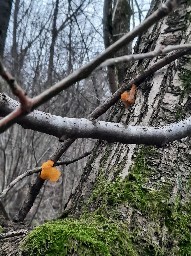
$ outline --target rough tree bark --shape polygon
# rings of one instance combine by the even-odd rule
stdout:
[[[40,250],[42,255],[51,255],[51,246],[62,239],[60,233],[54,240],[54,234],[59,231],[63,234],[68,227],[67,239],[74,239],[62,242],[62,249],[68,247],[68,253],[59,255],[190,255],[191,244],[190,225],[191,218],[190,195],[190,172],[191,146],[188,138],[165,145],[161,148],[131,145],[123,145],[119,143],[111,144],[99,141],[92,152],[92,156],[84,171],[79,184],[67,203],[62,218],[65,220],[57,225],[51,224],[46,224],[35,231],[28,240],[28,244],[23,255],[29,255]],[[190,59],[189,56],[182,58],[159,71],[145,82],[138,91],[135,105],[127,110],[120,104],[114,106],[108,118],[109,121],[120,122],[128,124],[157,125],[167,124],[181,119],[190,116],[190,80],[191,76],[190,67]],[[190,4],[186,1],[182,1],[179,9],[153,26],[139,38],[136,47],[136,52],[147,52],[163,45],[177,44],[190,42],[191,37]],[[136,62],[128,73],[129,77],[144,70],[153,64],[157,59]],[[109,244],[113,249],[108,252],[106,247],[102,248],[99,236],[103,239],[106,233],[113,227],[110,239],[115,239],[116,223],[122,232],[110,245],[111,240],[104,239],[105,244]],[[151,6],[151,11],[157,8],[161,2],[154,0]],[[79,218],[73,222],[67,218],[68,217]],[[4,251],[2,255],[10,255]],[[84,223],[84,216],[88,226]],[[91,230],[91,236],[87,237]],[[123,241],[121,245],[117,243]]]
[[[190,221],[191,217],[190,206],[190,139],[187,138],[167,145],[161,148],[131,145],[125,146],[117,143],[113,144],[98,142],[91,159],[85,169],[78,187],[66,205],[65,215],[81,216],[84,209],[118,219],[122,219],[133,238],[133,243],[138,255],[190,255]],[[153,76],[149,77],[138,92],[135,105],[129,111],[120,106],[114,106],[108,120],[117,121],[129,124],[160,125],[170,123],[190,115],[190,57],[187,56],[162,69]],[[182,1],[180,8],[172,14],[153,26],[139,38],[136,47],[136,52],[147,52],[162,46],[189,42],[191,37],[190,6],[187,1]],[[138,61],[126,76],[130,77],[152,65],[157,59],[144,61]],[[160,1],[153,1],[150,12],[156,9]]]

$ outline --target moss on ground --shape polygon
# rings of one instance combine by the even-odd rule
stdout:
[[[87,215],[78,219],[68,219],[57,221],[50,222],[40,226],[33,230],[26,238],[23,243],[21,247],[22,251],[22,255],[28,255],[26,256],[34,255],[59,256],[70,255],[85,255],[89,256],[94,255],[102,256],[119,255],[137,255],[136,251],[134,250],[130,239],[127,230],[122,223],[112,221],[107,219],[102,216],[94,215],[88,216]]]

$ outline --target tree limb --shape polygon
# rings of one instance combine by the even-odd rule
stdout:
[[[30,112],[31,110],[31,99],[27,96],[25,91],[21,88],[14,78],[3,65],[2,61],[0,59],[0,74],[3,79],[8,83],[13,94],[17,96],[19,99],[21,106],[22,109],[26,110],[26,112]]]
[[[1,233],[0,235],[0,239],[5,239],[6,238],[18,236],[22,235],[26,235],[29,231],[24,229],[19,229],[21,230],[6,232],[8,233]]]
[[[111,142],[118,142],[126,144],[135,144],[158,145],[162,145],[166,143],[184,138],[191,135],[191,117],[177,123],[173,123],[169,125],[161,127],[138,126],[134,126],[117,123],[101,121],[90,120],[83,118],[80,119],[76,118],[70,118],[57,116],[42,112],[43,111],[36,111],[25,117],[21,121],[17,122],[22,125],[24,128],[31,129],[51,135],[55,136],[59,138],[63,135],[71,136],[69,137],[74,138],[88,138],[105,140]],[[13,101],[13,105],[15,105],[15,101],[9,98],[9,102]]]
[[[104,61],[111,56],[114,52],[119,50],[123,46],[129,43],[137,36],[142,33],[151,26],[170,13],[176,7],[179,2],[178,0],[167,0],[166,3],[163,3],[160,8],[159,8],[154,12],[139,25],[110,46],[101,54],[96,58],[81,68],[80,68],[62,80],[32,99],[31,98],[30,106],[32,110],[36,108],[46,102],[59,93],[63,90],[69,87],[75,83],[89,76],[92,72],[94,70]],[[13,124],[18,121],[19,118],[27,114],[29,110],[23,109],[21,105],[20,107],[16,108],[13,113],[11,113],[0,121],[1,132],[6,130],[8,128]]]
[[[171,45],[164,48],[163,46],[162,46],[157,49],[153,51],[144,53],[136,54],[125,55],[120,57],[111,58],[103,62],[98,68],[102,68],[103,67],[113,65],[122,62],[127,62],[139,60],[150,58],[153,58],[162,55],[164,55],[170,52],[177,50],[187,49],[191,49],[191,44],[183,44],[181,45]]]
[[[11,182],[0,194],[0,199],[1,199],[6,196],[6,195],[11,188],[15,186],[18,182],[22,180],[26,177],[31,175],[35,173],[39,173],[41,171],[41,167],[37,167],[30,170],[27,170],[27,171],[20,175]],[[55,163],[55,166],[63,165],[67,165],[66,166],[82,159],[90,155],[92,153],[90,152],[85,152],[84,154],[79,157],[72,160],[64,161]]]

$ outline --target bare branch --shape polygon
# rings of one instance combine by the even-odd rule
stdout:
[[[31,170],[29,170],[20,175],[15,179],[2,191],[0,195],[0,199],[1,199],[6,196],[7,192],[13,187],[20,181],[26,177],[31,175],[33,174],[41,171],[41,167],[37,167]]]
[[[31,110],[32,105],[30,104],[32,103],[30,98],[26,95],[26,93],[18,84],[14,78],[6,69],[3,65],[2,61],[0,59],[0,74],[3,79],[8,83],[13,94],[16,95],[19,99],[21,106],[20,108],[28,112],[32,111]],[[16,113],[20,115],[23,112],[21,111],[16,111],[18,112]],[[11,118],[15,117],[15,115],[12,115]]]
[[[119,57],[109,59],[102,63],[98,68],[104,68],[102,67],[113,65],[122,62],[128,62],[133,61],[140,60],[148,58],[152,58],[156,57],[160,55],[164,55],[172,51],[184,49],[191,49],[191,44],[187,44],[183,45],[170,45],[164,48],[163,46],[153,51],[145,53],[135,54],[127,55]]]
[[[110,46],[101,54],[95,59],[87,64],[83,67],[75,71],[67,77],[48,89],[43,92],[39,95],[32,99],[31,107],[34,109],[46,102],[59,93],[63,90],[69,87],[75,83],[89,76],[93,70],[94,70],[104,61],[123,46],[129,43],[137,36],[142,33],[151,26],[170,13],[176,6],[179,1],[177,0],[167,0],[165,4],[164,2],[161,7],[154,12],[138,26],[128,33],[122,37],[120,39]],[[10,114],[8,118],[0,120],[0,125],[1,131],[4,131],[14,123],[18,121],[18,118],[27,114],[28,110],[24,110],[19,107],[14,115]]]
[[[31,186],[28,193],[27,194],[26,198],[21,208],[18,213],[12,220],[16,222],[23,221],[30,210],[32,206],[42,187],[45,181],[46,180],[41,179],[40,176],[38,176],[34,183]]]
[[[132,84],[136,84],[138,86],[149,76],[151,75],[158,70],[168,64],[180,57],[186,54],[190,53],[190,49],[186,49],[188,50],[180,51],[176,52],[162,59],[157,62],[151,67],[143,73],[132,80],[131,80],[127,85],[125,80],[123,84],[122,84],[120,88],[109,98],[103,103],[94,110],[89,116],[90,119],[96,119],[104,113],[114,104],[119,100],[121,93],[130,88]],[[0,107],[1,105],[0,111],[0,115],[4,116],[4,115],[8,114],[8,115],[0,121],[0,125],[3,119],[4,120],[8,119],[7,124],[6,123],[5,123],[3,127],[0,126],[0,132],[4,131],[8,124],[12,123],[13,122],[17,122],[22,124],[22,119],[23,121],[26,117],[22,118],[20,122],[18,117],[19,117],[21,111],[21,116],[23,112],[18,106],[17,102],[12,100],[4,94],[1,94]],[[29,114],[29,120],[33,115],[34,114]],[[60,134],[56,134],[58,135],[53,135],[59,137],[62,135]],[[13,119],[12,120],[12,116],[17,117]],[[38,120],[36,120],[37,124]]]
[[[64,161],[57,161],[59,162],[55,163],[55,166],[63,165],[67,165],[66,166],[70,164],[74,163],[88,156],[93,152],[90,151],[88,152],[86,152],[80,156],[72,160]]]
[[[11,188],[15,186],[18,182],[22,180],[26,177],[36,173],[39,173],[41,171],[41,167],[37,167],[27,171],[20,175],[15,179],[2,191],[0,195],[0,199],[1,199],[6,196],[6,195]],[[59,162],[55,163],[55,166],[66,165],[66,166],[73,163],[78,161],[90,155],[92,153],[90,152],[85,152],[85,153],[77,158],[76,158],[72,160]]]
[[[89,138],[106,140],[110,142],[118,142],[126,144],[139,144],[156,145],[160,145],[176,140],[189,136],[191,133],[191,117],[177,123],[175,123],[162,127],[133,126],[127,126],[123,124],[107,122],[103,121],[91,121],[84,118],[79,119],[77,118],[70,118],[57,116],[49,114],[39,111],[34,111],[33,113],[23,118],[20,122],[27,128],[42,132],[58,137],[65,135],[69,136],[72,138]]]
[[[113,105],[119,100],[121,95],[125,90],[129,90],[134,83],[137,87],[141,84],[141,83],[145,81],[146,78],[153,74],[164,66],[169,64],[175,60],[185,55],[190,53],[191,51],[190,49],[186,49],[188,50],[178,51],[176,52],[166,57],[165,57],[157,62],[152,66],[149,68],[144,72],[133,79],[129,82],[127,84],[126,78],[124,81],[120,86],[120,88],[109,98],[103,103],[99,106],[90,114],[89,118],[94,119],[96,119],[104,113]]]
[[[5,239],[6,238],[18,236],[25,235],[30,231],[23,229],[19,229],[21,230],[13,231],[12,231],[5,233],[0,234],[0,239]]]

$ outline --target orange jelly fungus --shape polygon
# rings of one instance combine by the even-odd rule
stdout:
[[[53,168],[54,162],[52,160],[48,160],[48,161],[43,163],[41,168],[42,168],[40,175],[40,177],[44,180],[49,180],[53,182],[56,182],[59,178],[61,174],[61,172],[57,169],[54,167]]]
[[[130,90],[131,91],[126,91],[121,94],[121,99],[125,106],[127,108],[134,104],[135,102],[136,86],[137,85],[133,84]]]

